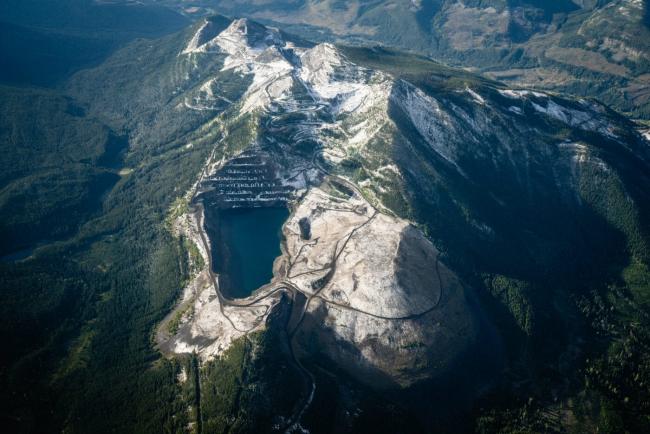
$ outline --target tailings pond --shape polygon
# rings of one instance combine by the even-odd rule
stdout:
[[[289,210],[285,207],[247,208],[221,209],[209,206],[205,208],[206,222],[206,229],[212,245],[212,255],[213,271],[219,275],[219,283],[221,292],[228,298],[243,298],[248,296],[256,289],[270,281],[273,275],[273,262],[280,255],[281,229],[283,224],[289,216]]]

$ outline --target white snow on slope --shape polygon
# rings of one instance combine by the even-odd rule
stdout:
[[[606,121],[598,117],[593,113],[584,112],[559,105],[554,101],[549,99],[546,103],[546,108],[534,102],[531,102],[534,109],[539,112],[545,114],[566,124],[587,131],[591,131],[600,133],[611,138],[616,138],[617,136],[613,134],[611,125]]]
[[[642,137],[648,142],[650,142],[650,129],[641,132]]]
[[[532,91],[526,90],[519,90],[508,89],[504,90],[497,90],[500,94],[508,98],[515,99],[520,99],[531,95],[538,98],[547,98],[549,95],[539,92]]]
[[[468,87],[466,87],[466,92],[472,97],[474,101],[481,105],[485,105],[486,103],[485,99],[479,94],[475,91]]]
[[[489,132],[489,123],[480,121],[490,109],[485,97],[467,86],[465,91],[477,105],[484,108],[477,113],[469,114],[450,102],[432,97],[415,86],[384,73],[369,70],[352,63],[332,44],[324,43],[309,48],[296,46],[284,39],[278,30],[267,28],[245,19],[234,20],[223,32],[201,44],[203,25],[182,53],[218,53],[226,56],[221,71],[233,71],[241,75],[252,76],[251,82],[238,107],[240,115],[259,110],[266,112],[273,117],[288,113],[299,113],[305,116],[303,121],[287,124],[271,124],[283,143],[292,145],[308,141],[316,142],[323,148],[322,155],[332,163],[337,163],[356,152],[364,152],[374,140],[383,140],[382,134],[390,134],[390,128],[395,126],[388,112],[390,103],[402,109],[417,131],[442,158],[460,169],[457,163],[459,149],[464,149],[468,141],[484,147],[480,138]],[[525,102],[536,111],[573,127],[596,132],[614,138],[612,126],[599,115],[600,106],[583,101],[584,111],[558,104],[549,94],[527,90],[499,89],[499,93],[509,99]],[[202,100],[186,106],[196,109],[210,109],[210,101],[222,99],[212,87],[213,76],[201,87]],[[512,105],[507,111],[520,115],[524,114],[522,108]]]
[[[199,48],[201,44],[199,43],[201,36],[206,29],[209,25],[209,21],[205,20],[194,35],[186,47],[180,54],[187,54],[200,52],[204,52],[204,48]]]
[[[252,47],[247,39],[248,29],[248,23],[246,19],[235,20],[224,32],[216,38],[216,43],[224,53],[228,53],[222,70],[234,70],[240,73],[253,75],[253,81],[246,93],[241,112],[246,113],[250,112],[257,108],[267,108],[273,99],[281,97],[290,90],[293,82],[291,75],[293,68],[280,51],[279,46],[285,45],[276,29],[268,29],[264,38]],[[258,60],[263,57],[262,61]]]
[[[376,72],[372,73],[348,62],[344,59],[333,45],[324,42],[300,54],[301,64],[299,75],[304,84],[309,88],[315,97],[333,104],[334,114],[358,112],[364,112],[374,105],[378,100],[386,96],[385,86],[381,86],[387,79],[386,75]]]
[[[199,53],[210,53],[227,54],[221,71],[227,71],[231,70],[243,75],[253,75],[253,81],[244,96],[241,110],[242,114],[250,112],[258,108],[267,108],[273,99],[281,97],[290,90],[293,82],[291,75],[293,67],[283,55],[280,49],[286,45],[277,29],[256,27],[253,34],[249,33],[249,22],[245,19],[238,19],[233,21],[228,27],[214,38],[200,45],[197,44],[206,24],[199,29],[182,54]],[[203,86],[209,86],[209,81]]]
[[[570,153],[571,173],[577,180],[580,167],[588,164],[605,172],[609,172],[610,170],[606,163],[596,155],[593,154],[588,146],[582,143],[570,142],[559,143],[558,147],[562,150],[566,150]]]

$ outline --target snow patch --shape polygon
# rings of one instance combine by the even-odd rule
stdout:
[[[640,131],[641,136],[649,143],[650,143],[650,129],[648,129],[644,131]]]
[[[577,168],[582,165],[590,163],[604,171],[609,173],[609,168],[604,161],[592,153],[587,145],[581,143],[569,142],[565,142],[558,145],[560,149],[567,149],[571,154],[571,160],[573,167],[572,172],[577,174]]]
[[[316,98],[332,105],[335,114],[364,112],[375,105],[378,100],[386,99],[387,95],[385,83],[388,78],[384,74],[377,72],[371,73],[363,68],[353,65],[345,60],[334,46],[328,43],[322,43],[300,54],[301,64],[298,76]]]
[[[261,26],[244,19],[236,19],[229,26],[215,37],[202,44],[198,44],[208,23],[207,20],[194,36],[182,54],[199,53],[209,53],[226,54],[221,71],[234,71],[243,75],[253,75],[253,80],[244,96],[241,110],[242,114],[261,108],[266,108],[274,98],[279,98],[290,90],[293,82],[291,75],[293,67],[285,57],[282,51],[287,45],[283,40],[278,30]],[[215,79],[210,79],[199,90],[207,101],[219,98],[231,103],[227,99],[213,94],[212,85]],[[204,104],[192,104],[186,102],[186,107],[199,110],[209,108]]]
[[[208,20],[204,20],[203,24],[199,28],[190,41],[186,47],[180,54],[187,54],[200,52],[203,50],[199,48],[201,44],[199,42],[203,33],[209,24]]]
[[[544,93],[526,90],[517,90],[509,89],[503,90],[499,89],[498,92],[503,96],[513,99],[520,99],[531,95],[538,98],[546,98],[549,96]]]
[[[597,132],[611,138],[617,138],[617,136],[612,132],[613,128],[608,122],[599,118],[595,114],[577,110],[559,105],[553,100],[549,99],[546,103],[546,108],[534,102],[531,103],[534,109],[539,112],[547,115],[568,125],[587,131]]]
[[[468,87],[466,87],[466,92],[472,97],[474,101],[481,105],[485,105],[486,103],[485,99],[475,91]]]

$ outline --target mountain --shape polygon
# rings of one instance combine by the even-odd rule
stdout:
[[[246,16],[274,25],[315,40],[364,44],[380,44],[409,50],[436,58],[453,65],[473,68],[493,78],[518,86],[557,91],[596,98],[637,118],[648,119],[648,64],[650,39],[648,2],[641,0],[580,1],[498,0],[383,0],[332,1],[292,0],[264,2],[246,0],[236,1],[198,1],[189,15],[185,3],[171,0],[165,2],[190,16],[206,11],[216,11],[234,16]]]
[[[426,57],[385,48],[313,43],[250,20],[211,16],[178,33],[130,43],[97,67],[77,72],[57,90],[68,99],[36,94],[31,104],[63,117],[55,125],[76,121],[96,128],[97,143],[87,162],[75,155],[70,143],[87,142],[63,130],[61,142],[71,165],[119,175],[67,237],[0,264],[3,294],[0,334],[11,350],[2,358],[3,422],[21,431],[142,432],[266,432],[277,430],[324,432],[379,432],[596,430],[643,432],[647,427],[648,336],[650,147],[634,123],[596,100],[517,88],[434,62]],[[281,254],[274,262],[272,280],[244,298],[227,298],[213,260],[234,254],[211,230],[228,211],[264,209],[289,206],[291,213],[282,226]],[[111,137],[125,140],[111,165],[102,160]],[[24,135],[27,114],[5,129]],[[47,166],[46,150],[36,148],[27,155]]]

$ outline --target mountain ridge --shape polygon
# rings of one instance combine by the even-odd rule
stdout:
[[[282,2],[197,2],[198,14],[218,11],[229,15],[246,16],[305,35],[314,40],[369,45],[378,43],[427,55],[456,66],[469,67],[495,78],[515,85],[596,97],[619,110],[641,119],[648,118],[647,80],[649,27],[647,23],[648,3],[638,0],[540,2],[536,1],[469,1],[433,0],[417,1],[397,0],[348,2],[344,5],[335,1],[318,2],[286,0]],[[184,13],[185,5],[172,0],[165,3]]]

